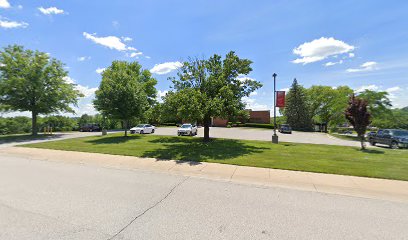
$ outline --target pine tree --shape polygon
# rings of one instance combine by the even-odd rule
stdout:
[[[287,123],[295,130],[308,131],[312,130],[312,120],[308,105],[307,100],[306,92],[303,86],[299,85],[296,79],[294,80],[288,94],[287,93],[286,106],[284,111],[284,115],[287,119]]]

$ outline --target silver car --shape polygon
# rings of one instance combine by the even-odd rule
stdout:
[[[177,131],[177,135],[180,136],[184,135],[185,136],[193,136],[197,135],[197,126],[196,126],[192,124],[183,124]]]

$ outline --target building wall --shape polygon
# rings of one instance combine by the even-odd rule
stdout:
[[[228,120],[219,118],[213,118],[212,122],[212,126],[219,127],[226,127],[228,123]]]
[[[264,111],[251,111],[249,112],[250,116],[249,122],[252,123],[256,123],[269,124],[270,122],[270,111],[268,110]]]

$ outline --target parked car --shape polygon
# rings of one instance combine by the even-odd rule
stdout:
[[[197,135],[198,129],[197,131],[197,126],[192,124],[184,124],[177,130],[177,134],[178,136],[187,135],[192,136]]]
[[[153,125],[147,124],[140,124],[130,129],[130,133],[133,134],[139,134],[154,133],[155,131],[155,127]]]
[[[374,145],[378,144],[387,145],[391,148],[395,149],[400,148],[407,148],[408,146],[408,130],[390,129],[380,129],[375,133],[371,133],[367,134],[368,140],[370,144],[374,146]]]
[[[284,133],[292,134],[292,130],[289,124],[281,124],[280,128],[278,130],[279,132]]]
[[[90,124],[85,124],[80,127],[79,130],[81,132],[98,132],[102,130],[101,126],[98,124],[92,123],[88,123]]]

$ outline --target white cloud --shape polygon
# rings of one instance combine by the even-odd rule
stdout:
[[[90,56],[81,56],[83,57],[78,57],[77,60],[81,62],[88,60],[92,59],[91,58]]]
[[[355,54],[353,53],[349,53],[349,58],[351,58],[355,57]]]
[[[97,44],[99,44],[106,47],[120,51],[124,51],[128,50],[126,44],[123,43],[120,38],[116,37],[117,36],[98,37],[97,38],[96,34],[91,34],[84,32],[83,31],[83,35],[85,38],[90,40]]]
[[[372,85],[368,85],[362,86],[356,89],[355,92],[356,93],[360,93],[366,90],[374,91],[378,91],[381,87],[373,84]]]
[[[103,73],[104,70],[105,72],[106,68],[98,68],[94,71],[96,71],[96,73],[101,74]]]
[[[161,103],[163,102],[162,98],[168,93],[168,90],[163,90],[165,91],[158,90],[158,91],[157,95],[156,100]]]
[[[257,110],[267,110],[269,109],[267,105],[263,104],[259,104],[255,99],[248,97],[243,97],[242,100],[246,105],[247,110],[248,109]]]
[[[20,22],[4,20],[0,20],[0,27],[3,28],[7,29],[16,28],[24,28],[28,27],[29,24],[24,22]]]
[[[151,57],[150,56],[146,56],[147,59],[151,59]]]
[[[299,63],[306,64],[323,60],[331,56],[334,56],[340,54],[348,53],[354,50],[354,46],[352,46],[342,41],[333,38],[329,38],[321,37],[320,39],[316,39],[310,42],[306,42],[297,47],[298,48],[293,49],[293,53],[301,57],[292,61],[294,63]]]
[[[0,0],[0,8],[10,8],[11,7],[10,3],[6,0]]]
[[[284,88],[279,90],[282,91],[289,92],[290,89],[288,88]]]
[[[159,64],[156,64],[151,70],[150,68],[150,72],[156,74],[161,75],[169,73],[181,67],[182,65],[182,63],[178,61],[174,62],[167,62]]]
[[[127,52],[127,56],[131,57],[135,57],[144,54],[135,48],[131,46],[128,46],[124,43],[131,40],[131,38],[125,37],[120,38],[115,36],[97,37],[95,33],[94,34],[90,34],[86,32],[83,32],[83,35],[85,38],[90,40],[97,44],[107,47],[110,49],[112,49],[123,52]]]
[[[403,89],[398,86],[394,86],[396,87],[391,87],[386,89],[387,92],[390,93],[398,92],[402,90]]]
[[[252,92],[251,91],[250,96],[257,96],[258,94],[258,92],[256,91]]]
[[[378,63],[376,62],[370,61],[372,62],[366,62],[359,66],[359,68],[350,68],[346,70],[346,71],[350,73],[359,72],[363,72],[370,71],[378,69],[377,68]]]
[[[134,52],[130,53],[129,57],[134,58],[132,57],[137,57],[143,54],[142,52]]]
[[[255,81],[255,79],[244,75],[239,75],[237,78],[237,80],[241,81],[239,82],[244,82],[248,80],[249,81]]]
[[[98,88],[90,88],[90,87],[78,84],[77,84],[75,80],[68,76],[67,76],[65,77],[64,78],[65,82],[71,84],[75,84],[75,89],[79,91],[83,94],[85,98],[92,96]]]
[[[64,14],[64,10],[56,8],[57,7],[51,7],[47,8],[39,7],[38,10],[42,13],[46,15],[53,15]]]
[[[132,41],[133,39],[129,37],[122,37],[122,40],[126,42]]]
[[[343,62],[343,60],[341,60],[337,62],[328,62],[323,65],[327,67],[329,66],[333,66],[338,64],[342,64]]]

